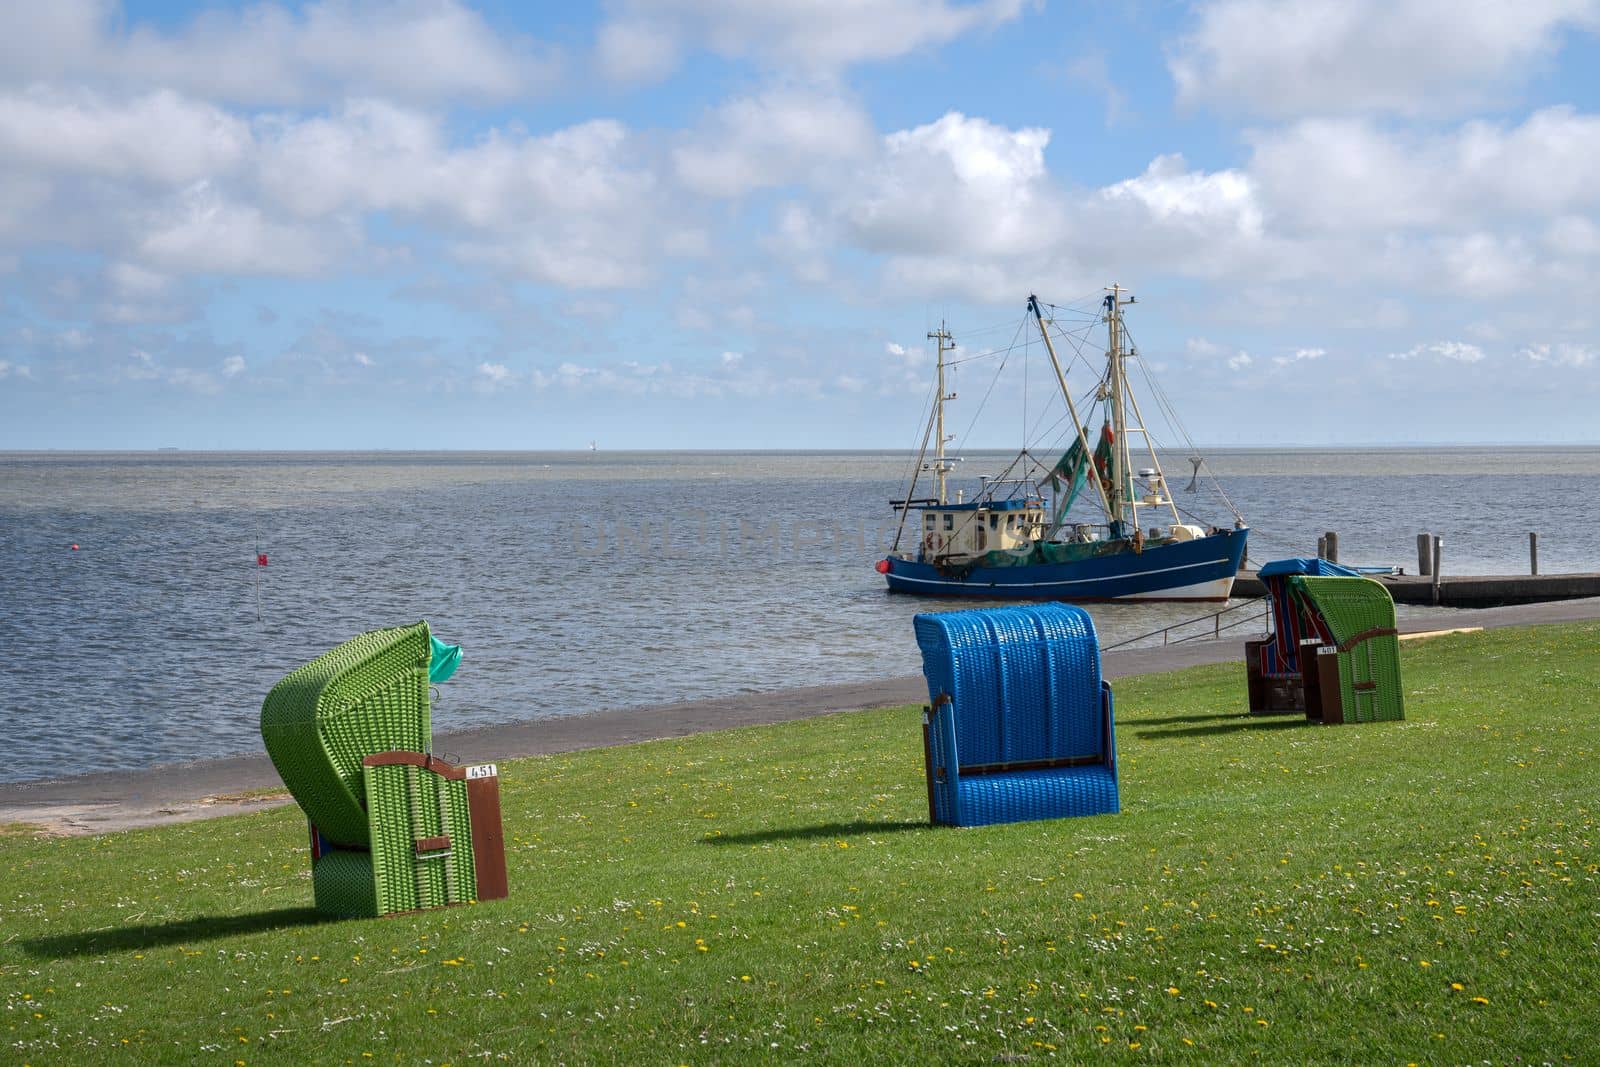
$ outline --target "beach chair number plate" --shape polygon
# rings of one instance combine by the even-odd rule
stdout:
[[[465,767],[465,776],[467,780],[497,777],[497,766],[493,764],[485,764]]]

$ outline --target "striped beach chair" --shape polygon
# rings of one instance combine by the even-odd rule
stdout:
[[[931,699],[924,716],[924,743],[931,823],[962,826],[1118,812],[1119,800],[1111,687],[1101,679],[1099,648],[1092,620],[1084,610],[1061,603],[917,615],[913,621]]]
[[[1396,720],[1404,718],[1393,600],[1381,583],[1322,559],[1287,559],[1265,564],[1257,574],[1267,586],[1272,630],[1264,639],[1245,643],[1249,710],[1254,714],[1299,713],[1325,723]]]

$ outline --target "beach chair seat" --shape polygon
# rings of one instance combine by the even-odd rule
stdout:
[[[1119,811],[1112,690],[1100,677],[1099,647],[1092,621],[1084,610],[1061,603],[917,615],[913,621],[931,699],[924,716],[924,748],[931,823],[963,826],[1108,813]]]
[[[435,645],[425,621],[410,626],[379,630],[355,637],[287,675],[275,685],[262,705],[261,726],[264,745],[283,782],[309,818],[315,906],[322,912],[345,916],[373,916],[506,896],[506,879],[496,766],[455,766],[432,756],[429,696],[430,664]]]

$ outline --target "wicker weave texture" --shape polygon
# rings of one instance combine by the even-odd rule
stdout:
[[[1403,719],[1403,691],[1400,672],[1398,638],[1394,634],[1360,639],[1338,657],[1344,717],[1347,722],[1395,721]],[[1362,578],[1306,577],[1297,579],[1303,592],[1327,622],[1336,640],[1342,644],[1374,629],[1394,630],[1396,618],[1392,596],[1379,582]]]
[[[1109,696],[1103,702],[1097,637],[1090,617],[1081,609],[1060,603],[919,615],[913,620],[934,711],[930,728],[934,821],[962,825],[1113,812],[1119,809]],[[1098,756],[1102,763],[1086,766],[963,775],[959,767]]]
[[[959,778],[957,807],[960,813],[959,825],[972,826],[1006,822],[1116,813],[1120,806],[1117,778],[1113,769],[1100,765],[1064,769],[1012,772]]]
[[[316,909],[324,914],[351,917],[377,917],[379,913],[374,885],[372,858],[368,852],[336,849],[324,853],[313,865],[313,888]]]
[[[376,888],[377,909],[381,915],[476,900],[475,870],[465,781],[448,779],[413,765],[390,765],[364,768],[367,804],[372,816],[372,874]],[[446,835],[451,839],[449,850],[418,855],[413,842]]]
[[[914,624],[932,701],[947,693],[956,709],[955,740],[963,763],[971,765],[1102,754],[1099,650],[1092,620],[1084,610],[1060,603],[917,615]]]
[[[393,750],[429,751],[431,732],[427,684],[431,648],[426,621],[409,626],[373,631],[349,640],[287,675],[269,692],[261,711],[261,729],[266,750],[286,786],[328,840],[340,845],[364,848],[369,842],[367,815],[362,806],[361,759],[372,753]]]

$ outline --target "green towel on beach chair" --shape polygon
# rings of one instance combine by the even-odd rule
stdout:
[[[433,683],[442,682],[449,679],[455,672],[459,664],[462,653],[461,646],[446,644],[430,634],[431,658],[429,669],[429,680]]]

